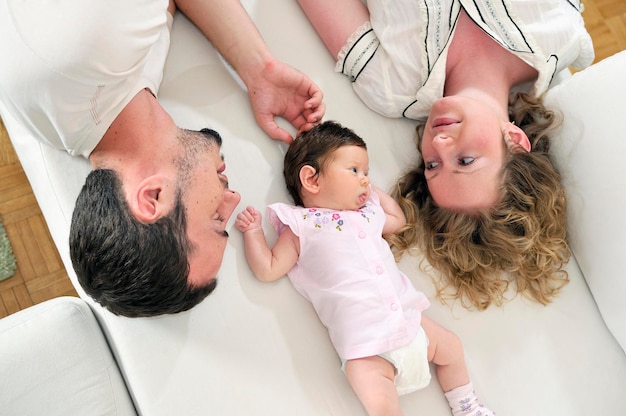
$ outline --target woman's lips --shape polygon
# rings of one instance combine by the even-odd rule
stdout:
[[[441,117],[436,119],[435,119],[432,124],[433,128],[442,127],[444,127],[450,125],[459,123],[459,121],[455,119],[447,117]]]

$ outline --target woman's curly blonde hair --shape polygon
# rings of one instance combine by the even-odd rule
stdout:
[[[500,189],[502,197],[493,208],[469,214],[438,207],[430,195],[424,175],[424,161],[400,178],[391,193],[399,203],[407,219],[407,224],[399,233],[388,238],[397,257],[417,246],[423,253],[425,258],[441,277],[436,283],[439,299],[460,299],[464,306],[484,310],[492,304],[501,305],[505,299],[505,293],[513,281],[518,292],[542,304],[547,304],[568,281],[567,273],[563,268],[571,255],[566,240],[566,200],[559,173],[549,155],[549,133],[558,126],[561,117],[545,108],[540,98],[532,98],[525,94],[517,94],[511,102],[511,120],[525,131],[531,142],[531,152],[515,149],[511,150],[503,169],[503,179]],[[423,128],[418,127],[418,136]]]

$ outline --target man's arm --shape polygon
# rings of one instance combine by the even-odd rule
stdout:
[[[290,122],[299,132],[308,130],[321,121],[325,111],[322,91],[304,74],[288,65],[277,60],[270,51],[253,22],[239,0],[175,0],[176,5],[202,32],[212,43],[235,70],[247,87],[250,100],[256,121],[271,138],[290,143],[293,139],[290,134],[275,123],[274,116],[281,116]]]

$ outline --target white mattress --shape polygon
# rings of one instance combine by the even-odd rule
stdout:
[[[228,229],[231,235],[219,279],[218,289],[197,307],[175,316],[134,319],[117,317],[93,305],[125,377],[139,413],[146,415],[359,415],[364,413],[341,371],[337,357],[311,306],[292,288],[287,278],[272,284],[257,282],[248,267],[243,253],[243,238],[230,222]],[[626,390],[626,355],[607,328],[574,258],[567,267],[572,281],[553,304],[544,307],[519,297],[483,312],[470,312],[459,306],[442,305],[434,299],[431,279],[418,270],[418,258],[405,257],[399,266],[433,301],[426,314],[458,334],[464,343],[470,375],[481,399],[501,416],[610,415],[624,414],[623,394]],[[289,200],[282,180],[282,159],[287,145],[269,140],[254,122],[245,91],[212,47],[182,15],[175,16],[171,49],[159,98],[180,126],[190,128],[212,127],[222,134],[231,187],[243,194],[239,210],[250,204],[262,210],[270,203]],[[371,168],[370,177],[379,187],[386,188],[417,158],[413,143],[413,121],[385,119],[368,110],[353,93],[347,79],[333,72],[334,62],[293,0],[248,1],[244,3],[276,57],[309,74],[324,91],[328,118],[354,129],[368,144]],[[6,115],[4,119],[73,282],[67,244],[72,205],[89,167],[87,162],[35,143]],[[449,409],[435,377],[427,389],[400,398],[405,414],[448,415]],[[268,235],[273,235],[268,222],[264,223]]]

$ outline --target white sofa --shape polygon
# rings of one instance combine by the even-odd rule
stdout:
[[[505,305],[478,312],[436,302],[431,280],[418,269],[418,258],[404,257],[399,266],[434,301],[426,314],[458,334],[464,343],[470,375],[482,400],[502,416],[576,416],[625,414],[623,396],[626,391],[626,308],[622,299],[626,284],[621,256],[626,254],[626,224],[619,207],[626,205],[626,145],[622,124],[626,110],[626,51],[562,81],[548,93],[548,102],[563,111],[566,120],[556,140],[555,156],[562,167],[570,200],[570,237],[574,255],[567,267],[571,281],[553,303],[545,307],[514,295]],[[87,162],[35,142],[1,109],[2,116],[74,285],[96,316],[123,377],[136,412],[145,415],[359,415],[364,413],[339,367],[339,361],[311,306],[294,290],[287,279],[269,285],[256,281],[245,261],[242,236],[231,224],[229,241],[216,292],[190,311],[173,316],[133,319],[114,316],[85,297],[72,272],[67,243],[73,202],[90,167]],[[268,139],[254,122],[243,86],[199,32],[181,14],[174,18],[171,50],[159,96],[179,125],[191,128],[211,127],[222,133],[231,186],[242,193],[240,209],[250,204],[262,209],[271,202],[289,200],[282,180],[282,160],[286,146]],[[310,75],[326,93],[327,117],[354,129],[366,140],[370,151],[371,179],[386,189],[415,159],[413,121],[382,118],[365,107],[354,94],[347,79],[333,72],[333,61],[293,0],[248,1],[243,2],[276,56]],[[427,389],[400,398],[405,414],[446,415],[450,414],[439,385],[433,381]]]

